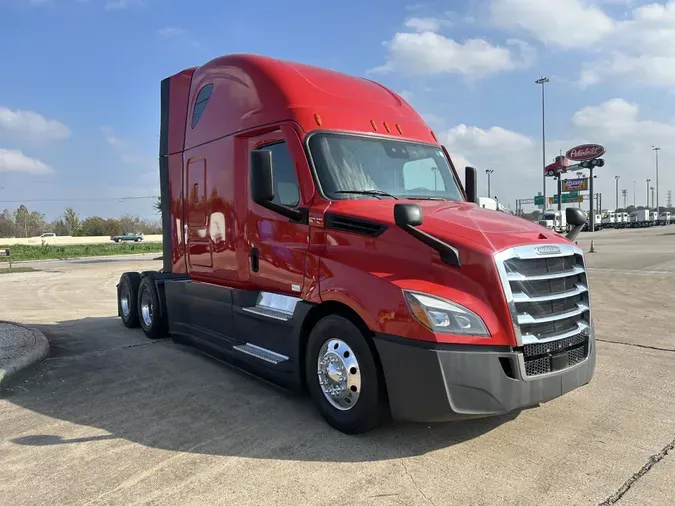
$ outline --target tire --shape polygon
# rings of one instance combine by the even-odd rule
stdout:
[[[346,434],[354,434],[366,432],[375,428],[383,422],[387,411],[384,380],[371,348],[363,334],[350,320],[338,315],[329,315],[320,320],[311,331],[307,344],[305,358],[306,383],[315,407],[328,423],[334,428]],[[335,383],[351,390],[346,396],[337,395],[329,401],[320,384],[318,370],[320,357],[327,357],[323,364],[325,369],[331,367],[330,357],[335,360],[333,374],[346,374],[346,381]]]
[[[159,295],[155,284],[153,275],[147,275],[141,279],[138,290],[137,301],[137,313],[140,326],[146,336],[151,339],[157,339],[167,337],[167,328],[166,319],[160,312],[160,304]]]
[[[129,272],[122,274],[118,287],[118,312],[124,325],[129,328],[137,328],[139,325],[139,316],[137,306],[137,297],[139,286],[141,282],[140,274],[136,272]]]

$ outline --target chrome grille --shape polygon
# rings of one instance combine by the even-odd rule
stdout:
[[[511,314],[519,344],[523,346],[525,373],[530,376],[548,373],[574,365],[587,357],[591,318],[587,276],[582,252],[572,244],[517,247],[498,254],[495,259]]]

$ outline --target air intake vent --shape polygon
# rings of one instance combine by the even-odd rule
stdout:
[[[331,229],[363,235],[371,237],[377,237],[383,233],[387,228],[387,226],[383,224],[357,218],[329,213],[325,214],[325,227]]]

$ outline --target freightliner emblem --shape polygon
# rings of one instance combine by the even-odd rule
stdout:
[[[560,254],[560,248],[556,246],[542,246],[535,248],[536,253],[539,255],[543,255]]]

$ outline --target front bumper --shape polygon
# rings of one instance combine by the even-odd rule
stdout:
[[[506,347],[495,348],[479,346],[451,345],[433,345],[385,335],[375,336],[375,343],[383,369],[392,417],[396,420],[418,422],[438,422],[498,415],[551,400],[588,383],[594,374],[596,357],[595,333],[591,330],[588,340],[588,354],[584,360],[562,370],[534,376],[526,376],[523,366],[523,352]]]

